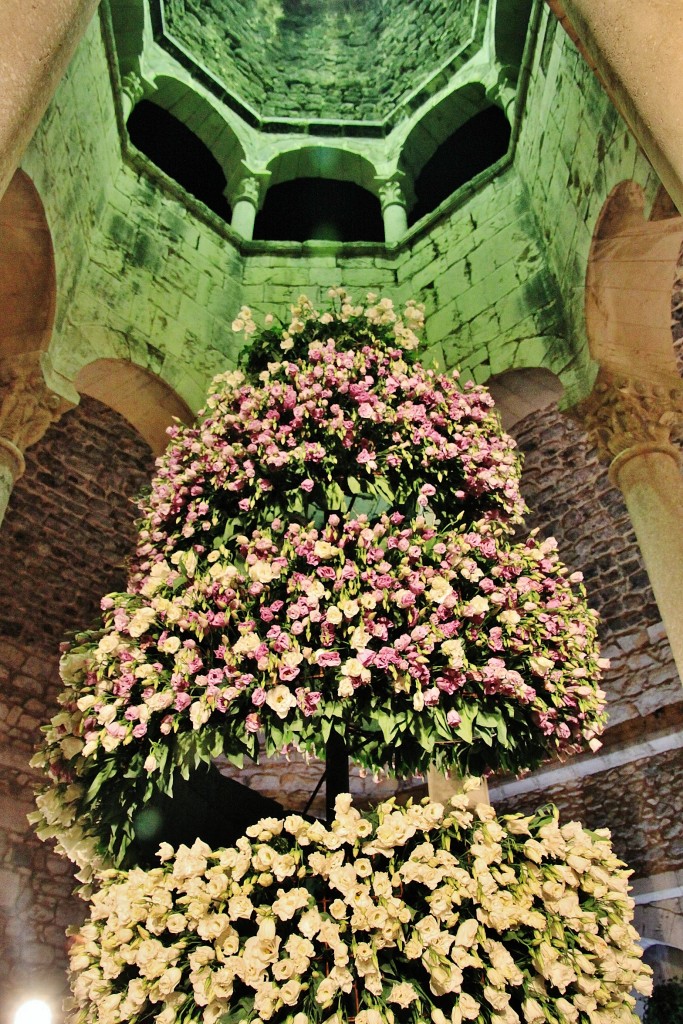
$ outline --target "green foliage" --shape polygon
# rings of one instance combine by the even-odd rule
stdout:
[[[644,1024],[683,1024],[683,979],[675,979],[668,982],[659,984],[654,988],[652,996],[648,999],[643,1019]]]

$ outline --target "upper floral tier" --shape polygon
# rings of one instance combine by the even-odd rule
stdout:
[[[410,302],[399,317],[388,299],[366,307],[352,305],[341,292],[339,309],[321,314],[302,296],[289,324],[275,327],[271,321],[252,341],[244,360],[247,377],[239,370],[216,377],[197,427],[173,427],[167,453],[161,458],[149,497],[142,501],[137,567],[143,575],[154,560],[178,549],[206,550],[238,531],[269,524],[274,517],[309,522],[320,511],[372,510],[360,497],[410,516],[428,506],[444,525],[487,518],[507,524],[518,524],[525,509],[518,487],[520,467],[513,440],[502,431],[488,391],[469,383],[460,389],[456,373],[440,374],[413,361],[422,308]],[[251,335],[255,327],[245,308],[232,327]]]

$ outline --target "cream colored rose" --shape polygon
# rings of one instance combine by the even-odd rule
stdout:
[[[143,607],[136,611],[130,621],[128,627],[129,634],[133,637],[139,637],[148,630],[151,624],[155,621],[156,615],[155,609],[147,607]]]
[[[463,610],[463,614],[467,617],[473,617],[486,614],[489,610],[490,605],[488,600],[484,597],[480,595],[476,595]]]
[[[314,549],[314,553],[316,557],[324,560],[334,557],[334,555],[339,553],[339,548],[326,541],[319,540],[315,542]]]
[[[291,692],[287,686],[280,684],[269,690],[266,699],[266,703],[276,714],[279,718],[284,720],[288,715],[291,709],[296,708],[297,704],[295,695]]]
[[[465,661],[465,657],[463,641],[458,638],[447,640],[441,644],[441,650],[448,658],[450,667],[455,669],[463,667]]]
[[[263,584],[267,584],[278,578],[282,572],[282,567],[270,561],[262,559],[249,566],[248,572],[252,580]]]
[[[432,579],[430,588],[425,595],[430,602],[437,604],[442,604],[453,592],[453,588],[447,580],[439,576],[437,576]]]

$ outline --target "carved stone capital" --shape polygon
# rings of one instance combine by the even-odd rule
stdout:
[[[663,451],[676,456],[676,450],[672,442],[683,427],[683,381],[679,382],[672,378],[671,384],[655,384],[647,381],[614,374],[601,370],[591,395],[570,410],[569,415],[582,425],[595,445],[602,461],[611,465],[617,457],[622,459],[627,452]]]
[[[257,207],[260,199],[261,183],[257,177],[253,176],[245,176],[240,182],[235,194],[234,199],[235,203],[243,201],[251,203],[255,207]]]
[[[132,108],[143,98],[145,90],[144,84],[139,74],[135,71],[131,71],[122,78],[121,87],[122,91],[128,98]]]
[[[397,205],[402,207],[406,207],[406,200],[403,187],[401,180],[403,174],[397,174],[385,180],[379,185],[378,190],[382,212],[388,207]]]
[[[47,386],[40,362],[34,356],[26,359],[7,360],[0,362],[0,436],[6,443],[4,447],[17,449],[20,453],[40,439],[49,427],[71,404]]]

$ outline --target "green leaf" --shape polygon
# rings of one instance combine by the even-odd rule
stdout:
[[[453,731],[466,743],[471,744],[473,737],[472,733],[474,721],[478,713],[478,709],[476,705],[464,705],[458,710],[461,717],[461,724]]]

